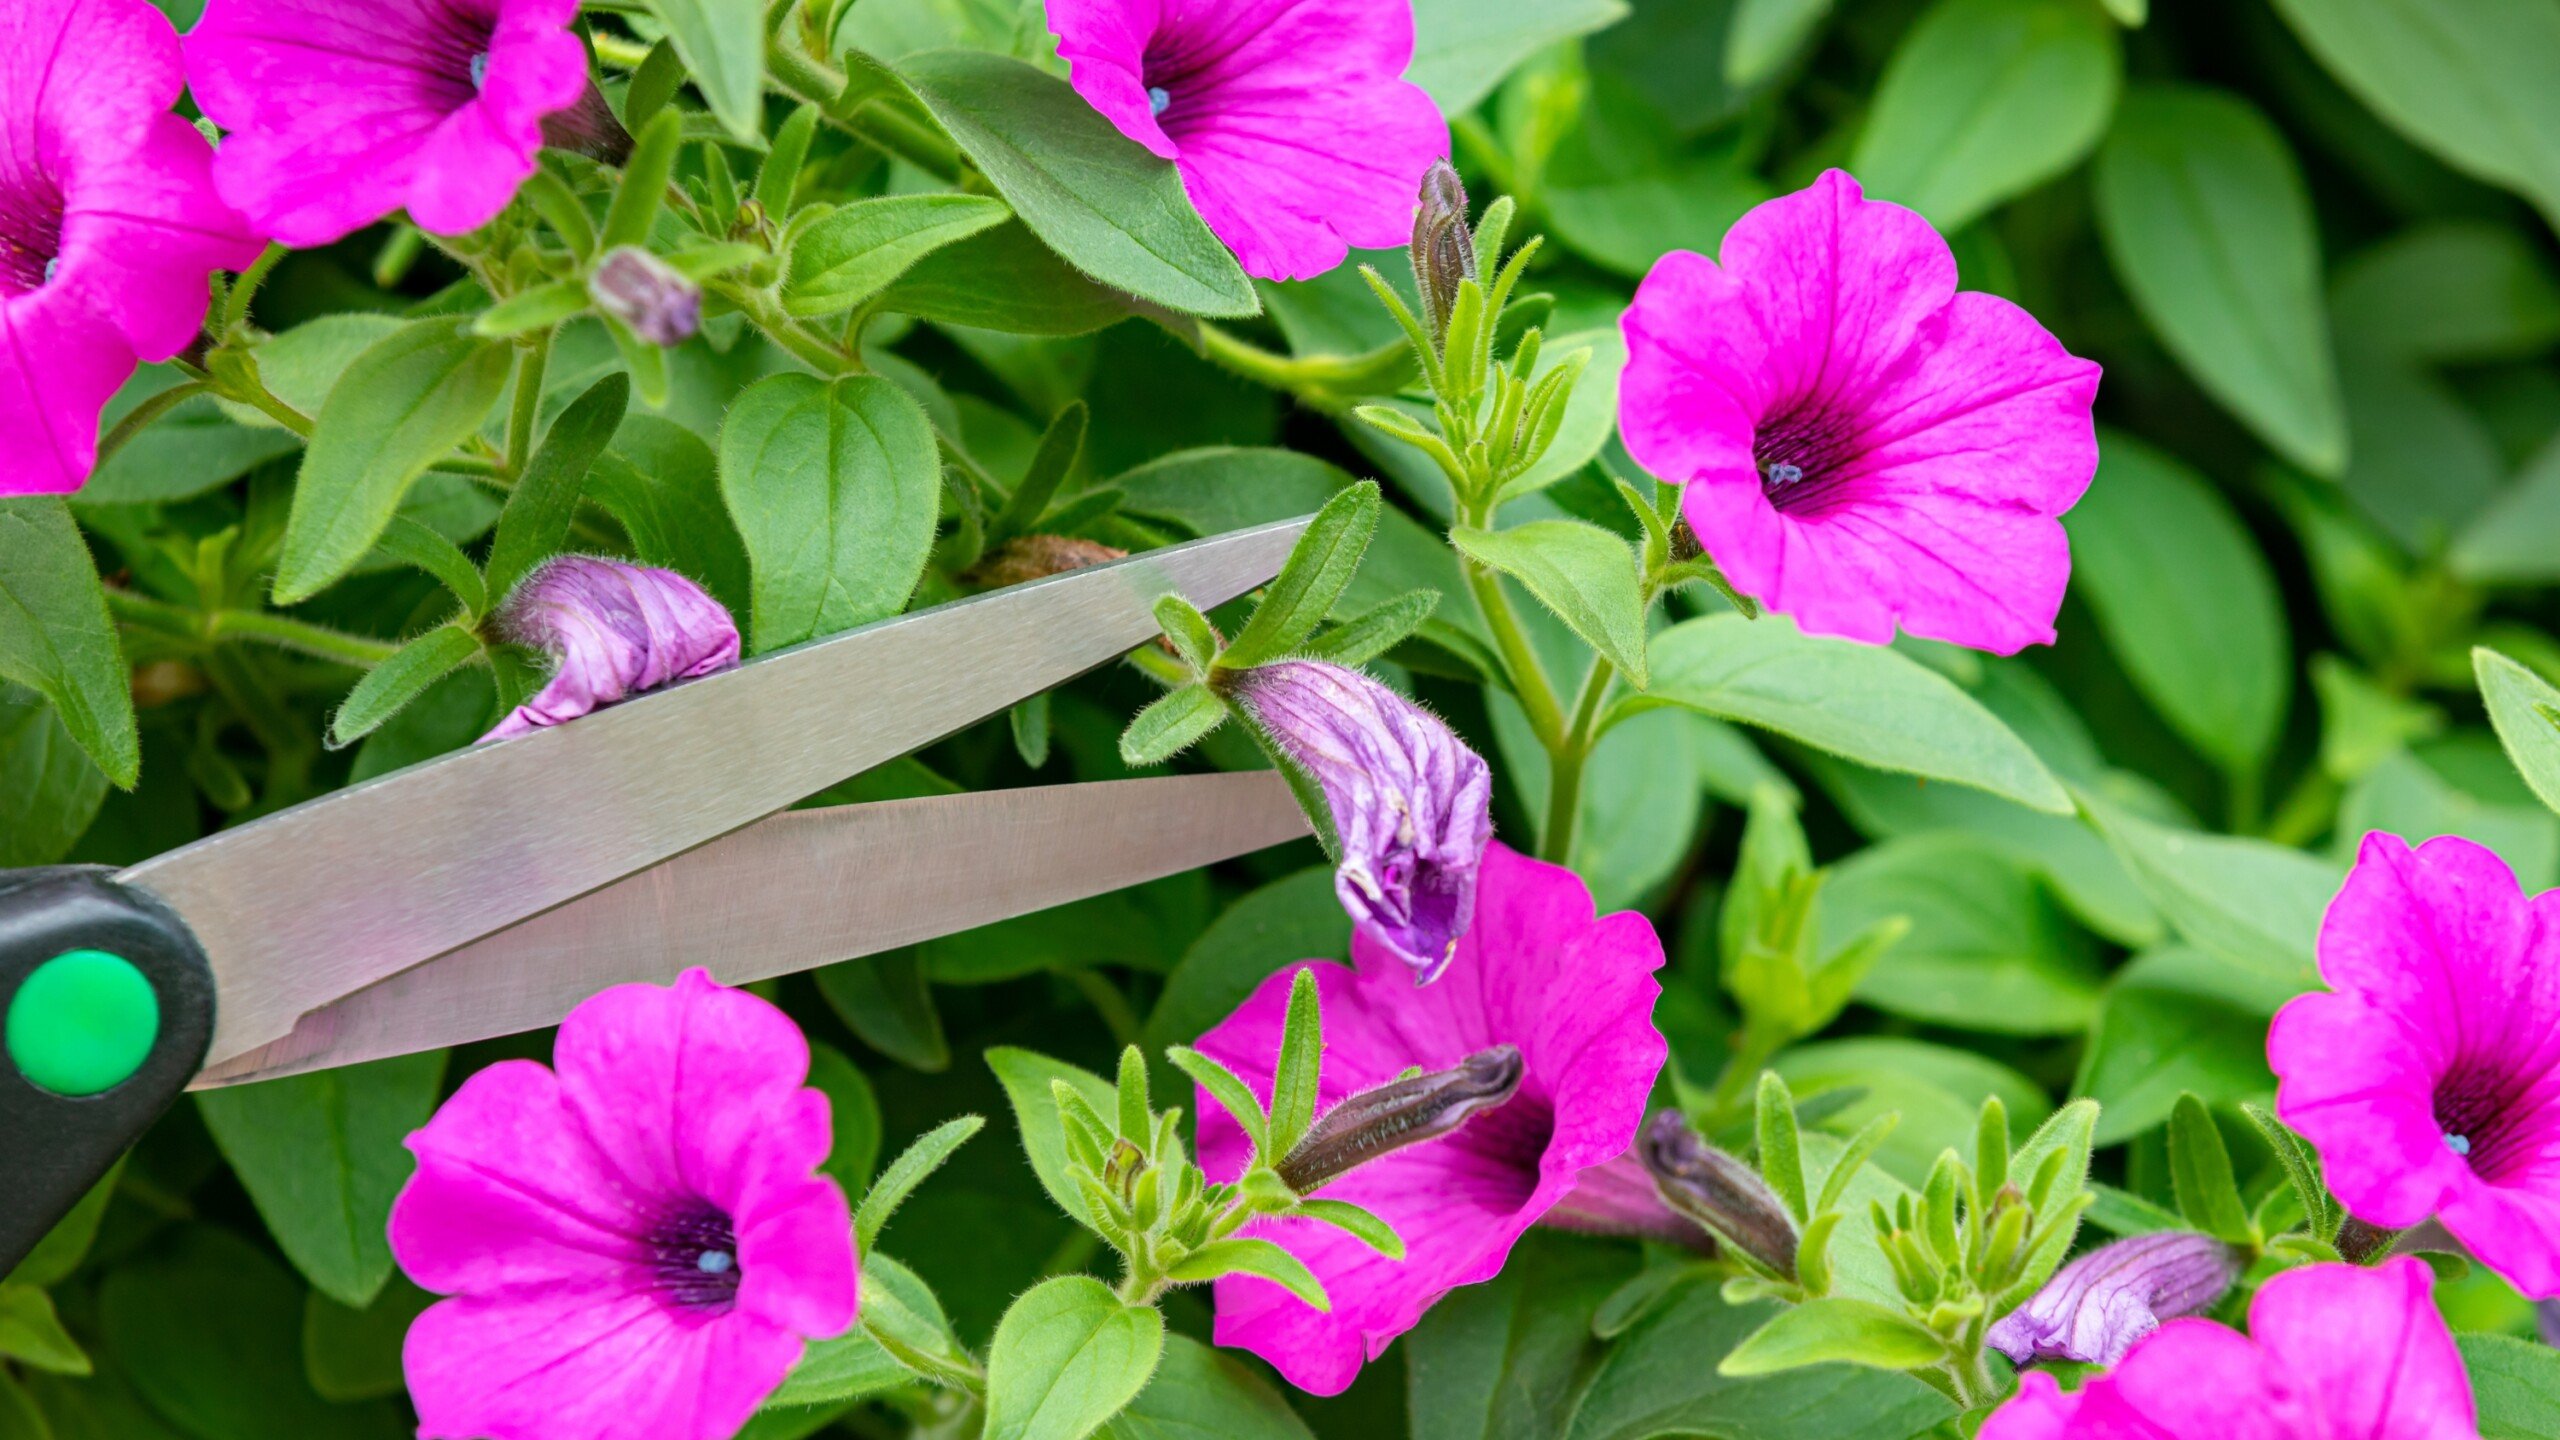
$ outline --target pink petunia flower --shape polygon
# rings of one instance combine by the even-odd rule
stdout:
[[[1340,266],[1350,249],[1403,245],[1409,237],[1417,188],[1429,165],[1449,154],[1449,131],[1428,94],[1401,78],[1412,56],[1415,32],[1410,0],[1049,0],[1048,15],[1076,90],[1125,135],[1177,166],[1186,191],[1203,218],[1250,274],[1273,280],[1312,278]]]
[[[0,495],[69,493],[84,484],[95,462],[100,412],[141,361],[168,361],[198,336],[207,310],[211,271],[246,267],[261,250],[242,220],[217,198],[209,175],[213,152],[192,126],[168,111],[183,89],[179,42],[167,19],[146,0],[20,0],[0,6]]]
[[[741,656],[740,636],[730,613],[692,581],[674,572],[594,557],[564,554],[542,564],[512,592],[493,617],[498,632],[510,641],[547,652],[557,667],[543,690],[506,716],[483,740],[511,738],[565,722],[642,692],[735,667]]]
[[[570,28],[578,0],[211,0],[186,42],[187,71],[199,108],[228,132],[214,174],[223,196],[273,238],[301,248],[329,243],[404,208],[421,228],[441,235],[466,233],[495,218],[534,169],[547,117],[590,109],[586,51]]]
[[[2278,1114],[2319,1150],[2330,1187],[2351,1214],[2374,1226],[2399,1229],[2435,1216],[2485,1264],[2534,1298],[2560,1296],[2560,890],[2527,899],[2510,869],[2492,852],[2458,836],[2433,839],[2414,849],[2397,836],[2368,834],[2353,871],[2326,914],[2318,942],[2321,973],[2333,990],[2295,998],[2277,1014],[2268,1041],[2269,1064],[2279,1077]]]
[[[2029,1372],[2016,1395],[1983,1425],[1978,1440],[2479,1440],[2470,1383],[2449,1330],[2431,1301],[2431,1272],[2412,1256],[2369,1270],[2346,1264],[2313,1265],[2269,1279],[2251,1305],[2249,1336],[2203,1319],[2174,1320],[2135,1346],[2118,1367],[2072,1393],[2063,1393],[2049,1373]]]
[[[1523,1071],[1512,1097],[1443,1138],[1381,1156],[1317,1191],[1367,1207],[1395,1227],[1408,1251],[1402,1262],[1386,1259],[1340,1231],[1308,1221],[1264,1221],[1248,1229],[1294,1252],[1325,1285],[1333,1309],[1321,1313],[1269,1281],[1236,1276],[1217,1281],[1215,1340],[1259,1353],[1304,1391],[1335,1395],[1449,1289],[1493,1277],[1522,1233],[1560,1204],[1586,1173],[1623,1155],[1634,1137],[1668,1048],[1651,1022],[1663,953],[1651,926],[1635,912],[1595,918],[1590,892],[1571,871],[1527,858],[1496,843],[1486,860],[1478,917],[1442,982],[1417,991],[1402,959],[1366,930],[1354,938],[1354,967],[1315,962],[1272,975],[1236,1012],[1202,1037],[1197,1048],[1232,1068],[1268,1100],[1290,988],[1298,968],[1317,974],[1326,1040],[1319,1103],[1327,1108],[1415,1067],[1436,1071],[1500,1046],[1516,1046]],[[1215,1180],[1237,1177],[1250,1147],[1237,1125],[1204,1095],[1199,1113],[1203,1170]]]
[[[774,1006],[695,969],[670,988],[639,984],[611,988],[582,1003],[560,1026],[553,1070],[527,1060],[502,1061],[474,1075],[409,1142],[419,1167],[394,1203],[388,1238],[401,1267],[422,1287],[447,1296],[411,1326],[402,1357],[423,1440],[727,1440],[799,1361],[806,1340],[842,1334],[856,1319],[858,1275],[847,1200],[833,1181],[814,1173],[833,1143],[828,1101],[804,1084],[810,1051],[798,1028]]]
[[[1864,199],[1856,180],[1834,169],[1806,190],[1755,207],[1726,233],[1719,262],[1685,251],[1666,255],[1646,278],[1623,322],[1630,353],[1620,395],[1621,431],[1631,455],[1659,478],[1685,486],[1683,515],[1729,581],[1812,632],[1884,644],[1896,630],[2004,654],[2051,641],[2071,562],[2059,516],[2075,504],[2096,471],[2097,451],[2091,414],[2100,368],[2072,356],[2022,308],[1992,295],[1957,291],[1957,268],[1945,241],[1913,210]]]

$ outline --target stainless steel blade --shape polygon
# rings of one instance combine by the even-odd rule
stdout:
[[[904,754],[1123,653],[1154,635],[1153,602],[1176,591],[1206,609],[1272,579],[1305,521],[1235,532],[893,619],[761,659],[522,739],[476,748],[341,791],[144,862],[119,876],[172,905],[208,951],[221,995],[208,1064],[218,1064],[288,1035],[304,1013],[750,823],[860,771]]]
[[[871,954],[1131,885],[1302,836],[1308,827],[1284,779],[1267,771],[1054,786],[785,812],[310,1012],[287,1038],[206,1068],[196,1089],[270,1078],[548,1026],[603,987],[636,980],[666,982],[698,964],[732,985]]]

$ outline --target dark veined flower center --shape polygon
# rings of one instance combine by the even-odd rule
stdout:
[[[41,288],[57,274],[64,212],[63,196],[49,178],[32,174],[13,181],[0,177],[0,295],[22,294]]]
[[[706,1202],[695,1201],[672,1214],[645,1238],[646,1259],[660,1295],[680,1308],[723,1314],[733,1306],[742,1276],[732,1222],[726,1214]]]
[[[2432,1110],[2446,1148],[2484,1178],[2496,1181],[2515,1160],[2529,1158],[2536,1148],[2528,1142],[2535,1125],[2528,1081],[2485,1066],[2458,1064],[2436,1084]]]
[[[1843,414],[1814,396],[1765,417],[1755,429],[1753,455],[1765,496],[1781,513],[1800,514],[1822,509],[1837,490],[1853,438]]]

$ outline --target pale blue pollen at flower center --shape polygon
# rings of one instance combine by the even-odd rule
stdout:
[[[45,282],[49,283],[55,278],[61,263],[60,257],[56,256],[48,259],[45,264],[43,271],[43,278]]]
[[[471,57],[469,69],[470,79],[476,91],[485,88],[490,62],[488,52],[478,52]]]
[[[735,1267],[735,1258],[729,1251],[713,1249],[704,1251],[697,1257],[696,1268],[706,1275],[723,1275]]]
[[[1148,88],[1147,92],[1152,115],[1162,117],[1172,105],[1172,98],[1168,90],[1160,86]]]
[[[1768,483],[1773,486],[1785,486],[1801,481],[1804,473],[1800,466],[1784,462],[1771,462],[1763,468]]]
[[[2467,1136],[2454,1133],[2446,1133],[2443,1137],[2446,1147],[2455,1155],[2468,1158],[2472,1151],[2472,1144]]]

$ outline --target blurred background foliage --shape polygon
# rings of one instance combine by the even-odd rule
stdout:
[[[2077,564],[2056,647],[2014,660],[1905,644],[2007,721],[2086,799],[2080,821],[1875,772],[1670,709],[1612,731],[1594,762],[1576,860],[1607,906],[1644,908],[1676,956],[1661,1017],[1685,1083],[1711,1083],[1739,1018],[1717,970],[1718,913],[1752,797],[1797,815],[1822,866],[1821,932],[1846,938],[1894,916],[1909,923],[1836,1021],[1774,1062],[1828,1131],[1903,1112],[1880,1166],[1910,1184],[1996,1094],[2023,1135],[2066,1097],[2102,1100],[2099,1225],[2133,1229],[2169,1193],[2162,1128],[2181,1090],[2222,1108],[2269,1094],[2263,1031],[2277,1003],[2310,984],[2315,920],[2362,832],[2463,833],[2497,848],[2531,889],[2560,882],[2560,822],[2514,775],[2483,715],[2470,652],[2484,643],[2560,680],[2560,0],[1419,0],[1419,78],[1452,115],[1458,161],[1480,198],[1508,192],[1549,242],[1533,284],[1554,298],[1547,331],[1594,350],[1568,475],[1508,511],[1630,526],[1606,476],[1637,471],[1607,431],[1619,310],[1661,253],[1714,247],[1742,210],[1839,165],[1948,233],[1968,287],[2007,295],[2104,368],[2102,473],[2069,522]],[[173,1113],[57,1240],[0,1288],[0,1437],[232,1440],[401,1434],[397,1336],[424,1299],[391,1273],[381,1222],[408,1162],[397,1143],[462,1076],[503,1055],[547,1056],[544,1035],[203,1097]],[[1128,547],[1308,511],[1356,474],[1382,474],[1399,500],[1351,604],[1434,583],[1452,595],[1392,670],[1499,762],[1498,828],[1527,837],[1546,791],[1517,707],[1481,684],[1474,618],[1433,535],[1447,494],[1319,393],[1245,381],[1160,326],[1108,306],[1058,325],[1012,314],[1047,295],[981,297],[970,320],[875,318],[866,350],[1000,477],[1019,476],[1055,415],[1085,403],[1091,438],[1065,494],[1117,492],[1080,517],[1088,535]],[[1121,1040],[1187,1041],[1282,962],[1344,952],[1344,922],[1310,844],[767,986],[822,1043],[818,1080],[837,1099],[845,1180],[952,1115],[1010,1108],[984,1051],[1023,1042],[1102,1071]],[[1500,1280],[1456,1294],[1339,1400],[1296,1403],[1322,1436],[1797,1437],[1704,1362],[1744,1329],[1707,1286],[1655,1275],[1634,1246],[1535,1236]],[[143,755],[139,788],[117,791],[30,692],[0,685],[0,864],[135,861],[228,823],[468,742],[492,707],[487,672],[463,670],[351,751],[320,744],[348,669],[247,644],[166,649],[128,628]],[[290,437],[195,401],[103,470],[74,508],[113,583],[228,597],[255,618],[290,481]],[[900,1215],[888,1241],[973,1343],[1031,1280],[1094,1259],[1007,1142],[967,1147]],[[317,392],[392,315],[453,304],[454,271],[379,231],[288,260],[257,300],[267,382]],[[1152,687],[1111,671],[824,797],[838,800],[1122,774],[1113,738]],[[629,421],[604,467],[705,475],[727,399],[786,360],[719,323],[676,355],[670,404]],[[884,59],[955,43],[1054,63],[1036,0],[855,0],[835,35]],[[1259,342],[1299,356],[1362,353],[1394,334],[1352,270],[1264,290]],[[387,641],[437,604],[433,581],[386,565],[299,607],[300,618]],[[897,1433],[932,1405],[901,1391],[855,1409],[768,1416],[754,1434]],[[2530,1333],[2530,1309],[2476,1269],[2441,1291],[2458,1328]],[[565,331],[548,381],[562,403],[619,362],[591,322]],[[495,513],[483,494],[430,479],[413,513],[466,540]],[[2262,1142],[2225,1124],[2253,1199],[2277,1184]],[[851,145],[834,162],[851,184],[893,186],[878,157]],[[1206,747],[1209,764],[1261,763],[1232,732]],[[735,540],[697,534],[715,590]],[[1176,1329],[1206,1337],[1198,1294],[1172,1301]]]

